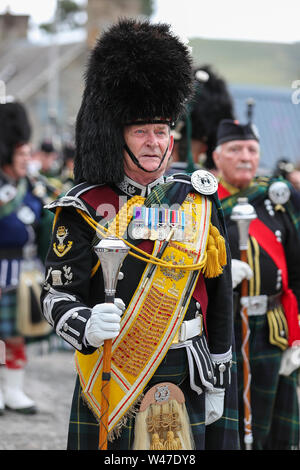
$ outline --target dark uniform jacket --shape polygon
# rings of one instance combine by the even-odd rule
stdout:
[[[62,198],[47,206],[57,213],[52,238],[46,262],[46,277],[41,300],[45,317],[59,335],[83,354],[93,353],[95,348],[87,344],[84,337],[85,327],[93,306],[104,301],[104,287],[101,269],[94,270],[98,260],[93,250],[93,244],[99,241],[95,236],[95,232],[78,213],[79,208],[96,220],[111,219],[116,215],[110,212],[113,204],[118,212],[119,201],[137,194],[146,197],[153,187],[165,180],[160,179],[146,188],[126,178],[119,186],[111,185],[93,186],[83,183],[73,188]],[[209,352],[216,359],[221,361],[229,371],[231,359],[232,329],[232,298],[230,256],[227,246],[227,263],[221,276],[212,279],[200,278],[201,308],[198,299],[192,297],[184,320],[194,318],[197,310],[206,311],[206,324],[209,348]],[[127,255],[122,267],[123,279],[118,281],[116,296],[122,299],[127,307],[145,268],[145,263]],[[225,235],[216,206],[212,204],[211,222],[218,228],[221,234]],[[138,241],[138,247],[148,252],[152,252],[153,244],[151,240]],[[190,183],[181,183],[186,194],[193,189]],[[56,249],[61,241],[65,249],[60,252]],[[222,380],[223,387],[227,381]]]
[[[266,186],[266,192],[260,190],[256,194],[254,190],[249,193],[249,202],[254,206],[258,219],[274,233],[278,241],[282,244],[285,256],[288,275],[288,285],[295,295],[299,308],[300,304],[300,244],[299,235],[293,219],[290,200],[282,204],[271,200],[269,193],[269,187],[274,181],[267,178],[263,178],[259,185]],[[281,294],[283,290],[282,273],[266,249],[260,246],[254,235],[249,237],[250,243],[250,252],[248,249],[248,261],[253,270],[253,277],[249,282],[249,296],[255,296],[267,295],[268,299],[268,310],[272,310],[281,304]],[[225,215],[227,229],[231,253],[233,259],[240,259],[239,242],[239,234],[236,222],[231,219],[231,209],[236,202],[238,196],[244,196],[244,193],[234,193],[223,198],[220,196]],[[281,328],[279,323],[279,334],[286,338],[289,333]],[[239,301],[235,302],[237,312],[239,309]],[[236,289],[237,295],[240,291],[240,284]],[[222,185],[219,185],[219,194],[222,190]]]

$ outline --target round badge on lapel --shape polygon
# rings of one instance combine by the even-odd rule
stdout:
[[[16,196],[17,192],[17,191],[16,187],[10,184],[5,184],[1,187],[0,192],[0,202],[1,204],[5,204],[12,200]]]
[[[277,182],[272,183],[269,188],[268,193],[270,200],[275,204],[285,204],[290,198],[290,190],[288,186],[285,182],[281,181],[277,181]]]
[[[22,206],[17,212],[17,215],[18,219],[26,225],[28,225],[32,224],[35,220],[35,214],[30,207],[26,206]]]
[[[215,193],[217,191],[218,187],[218,182],[214,175],[211,173],[205,170],[198,170],[194,172],[193,172],[191,176],[191,182],[194,189],[201,194],[207,195],[211,195]]]

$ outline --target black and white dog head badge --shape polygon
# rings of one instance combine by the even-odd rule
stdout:
[[[194,189],[199,193],[205,195],[211,195],[215,193],[217,191],[218,187],[218,182],[214,175],[211,173],[205,170],[198,170],[194,172],[193,172],[191,176],[191,182]]]

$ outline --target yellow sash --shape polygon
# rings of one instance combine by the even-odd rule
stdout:
[[[157,265],[149,282],[144,282],[152,264],[148,263],[140,280],[139,284],[121,321],[121,332],[112,345],[112,363],[110,388],[109,431],[111,431],[134,404],[144,389],[167,352],[182,322],[199,275],[200,271],[193,277],[193,272],[186,269],[173,269]],[[182,205],[182,210],[189,212],[190,220],[190,228],[193,235],[188,243],[170,241],[164,252],[163,260],[179,265],[191,265],[206,260],[208,239],[210,235],[211,201],[200,194],[189,194]],[[103,355],[103,348],[99,348],[92,355],[85,355],[76,350],[75,356],[76,366],[83,392],[84,398],[98,419],[101,415],[101,383]],[[162,242],[156,241],[154,245],[153,255],[157,255]],[[183,306],[183,299],[187,300]]]

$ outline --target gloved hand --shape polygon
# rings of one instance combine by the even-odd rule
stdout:
[[[289,376],[293,372],[300,367],[300,346],[292,346],[284,351],[282,355],[280,368],[279,373],[280,375]]]
[[[99,347],[103,344],[104,340],[116,338],[119,334],[120,330],[120,324],[121,316],[126,307],[122,300],[117,298],[114,303],[104,303],[95,305],[92,310],[91,316],[87,322],[85,330],[85,339],[92,347]]]
[[[212,391],[206,390],[205,395],[205,425],[213,424],[212,423],[221,418],[222,414],[223,414],[224,408],[225,389],[215,388]]]
[[[247,280],[251,279],[253,275],[253,271],[252,270],[248,264],[242,261],[236,259],[232,259],[231,272],[232,270],[232,281],[233,289],[239,284],[241,283],[243,279],[247,279]]]

